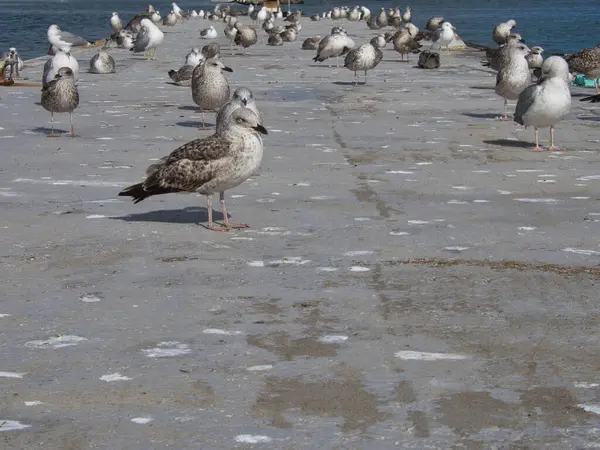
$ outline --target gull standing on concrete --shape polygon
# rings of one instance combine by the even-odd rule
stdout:
[[[375,47],[369,43],[361,45],[357,48],[351,50],[346,54],[344,67],[345,67],[354,72],[355,78],[355,84],[358,83],[358,78],[357,71],[364,71],[365,75],[365,85],[367,82],[367,71],[376,67],[382,59],[383,55],[382,51]]]
[[[223,105],[229,101],[230,95],[230,89],[228,81],[222,73],[223,71],[234,72],[231,68],[225,66],[219,59],[211,58],[204,61],[194,69],[192,77],[192,94],[193,100],[200,108],[202,116],[202,125],[201,129],[205,129],[204,111],[218,111]]]
[[[162,23],[162,18],[160,14],[160,11],[156,10],[151,13],[150,20],[156,25],[160,25],[158,24]]]
[[[144,18],[141,22],[141,29],[136,38],[134,43],[134,47],[129,50],[135,53],[145,52],[144,53],[148,52],[147,55],[148,59],[156,59],[155,56],[156,48],[161,45],[164,39],[164,34],[151,20]]]
[[[113,12],[111,18],[110,17],[110,22],[112,30],[116,32],[120,30],[124,27],[123,26],[122,22],[117,12]]]
[[[262,118],[258,109],[252,92],[248,88],[242,87],[236,89],[233,94],[232,99],[223,106],[218,112],[216,122],[216,133],[221,135],[228,125],[230,116],[236,109],[244,107],[249,109],[255,113],[258,119],[258,123],[262,125]]]
[[[441,52],[442,47],[446,47],[447,54],[449,54],[449,46],[455,38],[454,30],[457,29],[449,22],[443,22],[439,28],[435,31],[432,40],[434,45],[438,45]]]
[[[345,31],[338,27],[333,27],[330,35],[326,36],[319,44],[317,51],[317,54],[313,61],[322,62],[331,57],[336,57],[336,62],[338,68],[339,66],[339,56],[346,54],[349,51],[355,46],[354,41],[347,36]]]
[[[228,231],[239,228],[247,228],[248,224],[236,224],[229,222],[225,201],[225,191],[238,186],[250,177],[259,168],[263,154],[263,143],[259,133],[267,135],[267,131],[259,122],[257,116],[248,108],[237,108],[231,115],[222,132],[205,138],[192,141],[178,148],[155,164],[151,165],[146,171],[147,178],[142,182],[128,187],[119,193],[119,196],[130,196],[137,203],[153,195],[180,192],[193,192],[207,196],[208,229],[215,231]],[[214,226],[212,215],[212,195],[218,192],[224,221],[222,226]]]
[[[412,11],[410,7],[411,6],[407,6],[405,11],[402,15],[402,22],[406,23],[410,23],[412,20]]]
[[[78,83],[79,75],[79,65],[77,59],[71,56],[70,50],[58,49],[55,55],[51,58],[47,60],[43,68],[43,74],[42,83],[44,87],[53,80],[58,73],[60,68],[65,67],[70,68],[72,72],[71,75],[76,85]]]
[[[392,41],[394,48],[397,52],[401,54],[402,62],[404,59],[404,55],[407,54],[407,61],[409,60],[409,56],[412,51],[422,47],[414,38],[410,32],[410,28],[402,28],[392,37]]]
[[[244,55],[245,53],[245,49],[253,45],[255,45],[258,39],[256,30],[253,28],[245,25],[240,22],[236,22],[235,25],[237,32],[234,38],[234,43],[239,46],[242,46]]]
[[[24,64],[15,47],[10,47],[8,52],[4,53],[0,56],[0,60],[4,61],[6,64],[4,71],[0,71],[0,77],[6,78],[6,72],[10,71],[9,72],[8,77],[9,80],[13,80],[13,74],[19,77]]]
[[[183,21],[184,17],[184,14],[180,7],[174,2],[172,4],[172,10],[176,17],[179,21]]]
[[[500,45],[503,45],[507,43],[508,37],[511,33],[513,28],[516,27],[516,20],[511,19],[506,22],[496,25],[493,30],[492,37],[494,41]]]
[[[162,24],[165,26],[174,26],[178,23],[178,19],[174,12],[171,10],[169,14],[163,19]]]
[[[495,90],[496,94],[504,98],[504,116],[500,119],[509,120],[507,113],[507,106],[508,100],[517,100],[522,92],[528,87],[531,81],[531,75],[527,61],[524,57],[529,53],[529,49],[524,44],[520,44],[511,49],[509,62],[498,72],[496,79],[496,85]]]
[[[102,50],[98,50],[97,54],[92,57],[90,61],[90,65],[89,72],[97,74],[104,74],[115,73],[115,62],[112,56],[109,55],[106,51]]]
[[[541,151],[539,144],[539,133],[538,128],[550,127],[551,143],[549,150],[553,151],[560,150],[555,144],[554,135],[554,126],[568,115],[571,105],[571,98],[569,84],[569,67],[566,61],[558,56],[551,56],[544,61],[540,81],[536,84],[530,86],[519,95],[514,117],[515,122],[525,126],[534,126],[536,145],[533,151]]]
[[[370,42],[375,48],[384,48],[386,44],[385,34],[379,34],[379,35],[372,38]]]
[[[234,51],[233,46],[234,40],[238,32],[237,28],[233,25],[227,25],[224,30],[224,35],[229,39],[230,43],[230,47],[231,55],[234,55]]]
[[[381,8],[381,9],[375,20],[378,27],[381,28],[388,26],[388,19],[387,14],[385,10],[385,8]]]
[[[61,67],[55,77],[46,86],[42,88],[41,103],[44,108],[51,113],[51,133],[47,136],[52,137],[56,136],[54,133],[54,113],[69,113],[69,117],[71,128],[71,136],[76,137],[72,119],[72,113],[79,103],[79,95],[74,82],[72,70],[68,67]]]

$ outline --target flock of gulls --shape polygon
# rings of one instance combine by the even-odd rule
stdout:
[[[213,40],[219,37],[217,22],[223,23],[222,33],[230,42],[230,51],[234,55],[234,47],[241,47],[242,52],[258,43],[279,46],[296,41],[302,29],[302,20],[331,21],[333,26],[329,35],[308,37],[302,42],[301,49],[316,51],[313,61],[320,63],[335,58],[337,67],[341,56],[345,67],[354,73],[356,84],[359,72],[364,72],[364,84],[368,73],[384,59],[382,49],[389,44],[404,58],[420,52],[418,67],[426,69],[440,68],[441,52],[457,46],[462,42],[453,25],[442,17],[431,17],[422,31],[412,21],[412,10],[408,6],[403,13],[398,7],[373,13],[366,7],[335,7],[328,11],[305,18],[299,10],[284,17],[281,11],[271,12],[265,7],[251,5],[239,9],[218,4],[213,11],[185,12],[175,2],[165,18],[150,5],[147,11],[136,15],[125,25],[116,11],[110,17],[111,35],[90,61],[89,72],[95,74],[115,74],[116,64],[108,49],[114,46],[154,59],[165,38],[164,28],[175,26],[183,21],[201,19],[215,24],[200,29],[200,39]],[[201,129],[206,129],[204,117],[205,112],[217,113],[216,127],[213,135],[188,142],[148,168],[144,181],[126,188],[119,195],[132,197],[135,203],[155,195],[177,192],[195,192],[207,196],[208,228],[219,232],[248,226],[229,222],[223,193],[248,179],[259,168],[263,153],[262,135],[268,135],[252,92],[243,86],[231,93],[229,83],[224,73],[234,71],[220,60],[221,48],[217,42],[209,42],[201,48],[195,47],[185,56],[183,65],[167,73],[173,84],[191,87],[191,97],[203,115]],[[520,34],[515,32],[516,20],[509,20],[494,27],[491,36],[497,47],[492,48],[477,46],[486,53],[483,65],[497,72],[495,91],[504,101],[504,115],[498,118],[508,120],[508,100],[517,100],[513,121],[535,130],[535,151],[541,151],[538,137],[540,128],[550,128],[551,145],[548,150],[556,150],[554,126],[567,116],[571,106],[570,83],[576,73],[596,80],[600,75],[600,47],[587,48],[576,54],[543,58],[543,48],[526,46]],[[52,115],[50,136],[54,136],[54,113],[69,113],[72,136],[76,136],[72,118],[80,100],[78,91],[79,63],[71,53],[72,48],[92,44],[85,39],[62,30],[55,23],[48,28],[49,57],[43,69],[41,104]],[[16,48],[11,48],[0,59],[0,73],[9,81],[24,68]],[[357,45],[342,26],[344,20],[351,22],[363,21],[369,29],[379,31],[367,42]],[[218,192],[224,223],[215,225],[212,218],[212,195]],[[600,101],[600,88],[595,80],[597,94],[583,100]]]

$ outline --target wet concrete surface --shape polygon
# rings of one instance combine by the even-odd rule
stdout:
[[[262,168],[254,178],[226,194],[233,220],[248,222],[252,228],[225,234],[211,233],[197,224],[206,221],[205,199],[194,195],[165,195],[134,205],[116,195],[122,187],[140,180],[149,164],[191,139],[211,133],[194,128],[200,122],[188,89],[171,85],[166,73],[180,64],[206,22],[200,20],[182,25],[168,35],[155,63],[116,49],[117,74],[102,76],[84,73],[91,50],[76,54],[81,63],[80,106],[74,115],[79,138],[46,139],[49,116],[40,106],[37,88],[2,88],[0,143],[4,160],[0,178],[3,292],[0,304],[0,448],[222,449],[255,447],[284,449],[415,448],[579,449],[597,447],[599,407],[598,310],[599,142],[595,107],[574,100],[572,115],[557,127],[558,144],[569,150],[557,153],[531,153],[533,131],[493,119],[502,112],[502,100],[493,93],[494,76],[479,67],[477,52],[462,52],[443,57],[441,70],[423,72],[386,48],[383,61],[370,75],[367,85],[352,86],[352,72],[313,64],[314,52],[299,50],[303,38],[324,33],[331,24],[305,21],[298,42],[279,47],[255,46],[245,56],[229,56],[222,37],[223,61],[234,69],[230,85],[252,88],[268,130]],[[345,25],[358,44],[372,35],[362,23]],[[23,72],[35,80],[42,68],[38,65]],[[58,128],[68,129],[68,117],[60,114]]]

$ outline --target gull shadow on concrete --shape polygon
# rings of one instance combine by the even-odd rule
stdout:
[[[52,131],[51,128],[43,127],[38,127],[36,128],[30,129],[25,132],[25,134],[45,135],[49,135]],[[54,130],[54,134],[57,135],[67,135],[71,133],[67,130],[63,130],[55,128]]]
[[[183,127],[194,128],[202,128],[202,124],[201,120],[196,120],[198,121],[186,121],[176,122],[175,125]],[[205,123],[203,129],[215,129],[217,125],[206,122]]]
[[[344,86],[355,86],[364,85],[367,84],[363,81],[357,83],[355,82],[337,81],[335,81],[332,83],[337,85]]]
[[[189,88],[191,86],[183,86],[174,82],[167,82],[169,81],[165,82],[165,84],[166,84],[179,87],[185,88]]]
[[[178,108],[179,110],[194,111],[200,112],[199,109],[199,107],[195,106],[187,105],[185,106],[179,106]]]
[[[483,90],[494,90],[495,88],[495,86],[469,86],[470,89]]]
[[[475,118],[492,119],[494,119],[501,115],[500,114],[488,113],[462,113],[463,117],[464,116]]]
[[[600,116],[577,116],[577,119],[587,121],[600,122]]]
[[[141,213],[134,213],[123,216],[113,216],[112,220],[121,220],[127,222],[146,222],[165,223],[188,224],[202,224],[208,221],[207,207],[187,207],[182,209],[168,210],[158,210]],[[219,221],[223,220],[223,216],[221,212],[213,211],[213,221]]]
[[[521,141],[517,141],[506,139],[495,139],[493,140],[484,140],[483,142],[486,144],[505,147],[525,148],[529,148],[535,146],[535,144],[529,142]]]

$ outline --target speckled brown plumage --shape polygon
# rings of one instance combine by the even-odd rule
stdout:
[[[260,164],[263,152],[262,140],[258,133],[267,134],[266,129],[258,123],[258,118],[251,110],[242,107],[237,109],[230,115],[222,133],[192,141],[178,148],[155,164],[148,167],[146,180],[122,190],[118,195],[133,197],[135,204],[153,195],[177,192],[194,192],[207,196],[208,216],[208,227],[213,229],[212,216],[212,194],[219,192],[225,227],[217,230],[231,229],[235,225],[229,224],[225,207],[224,192],[240,184],[253,174]]]
[[[72,113],[79,103],[79,96],[77,88],[74,83],[73,72],[69,67],[61,67],[54,79],[49,82],[42,90],[41,99],[41,103],[44,108],[51,113],[51,131],[50,136],[54,136],[53,117],[54,113],[69,113],[71,128],[71,135],[75,136],[72,118]]]
[[[565,59],[569,66],[569,71],[585,75],[586,77],[595,79],[600,77],[600,47],[593,47],[591,48],[586,48],[579,52],[568,56]]]
[[[200,107],[201,111],[218,111],[223,105],[229,101],[230,95],[230,89],[228,81],[222,73],[223,70],[232,72],[232,69],[225,67],[221,61],[217,59],[207,59],[200,64],[194,69],[192,77],[192,96],[195,103]],[[204,125],[204,117],[202,120]]]

